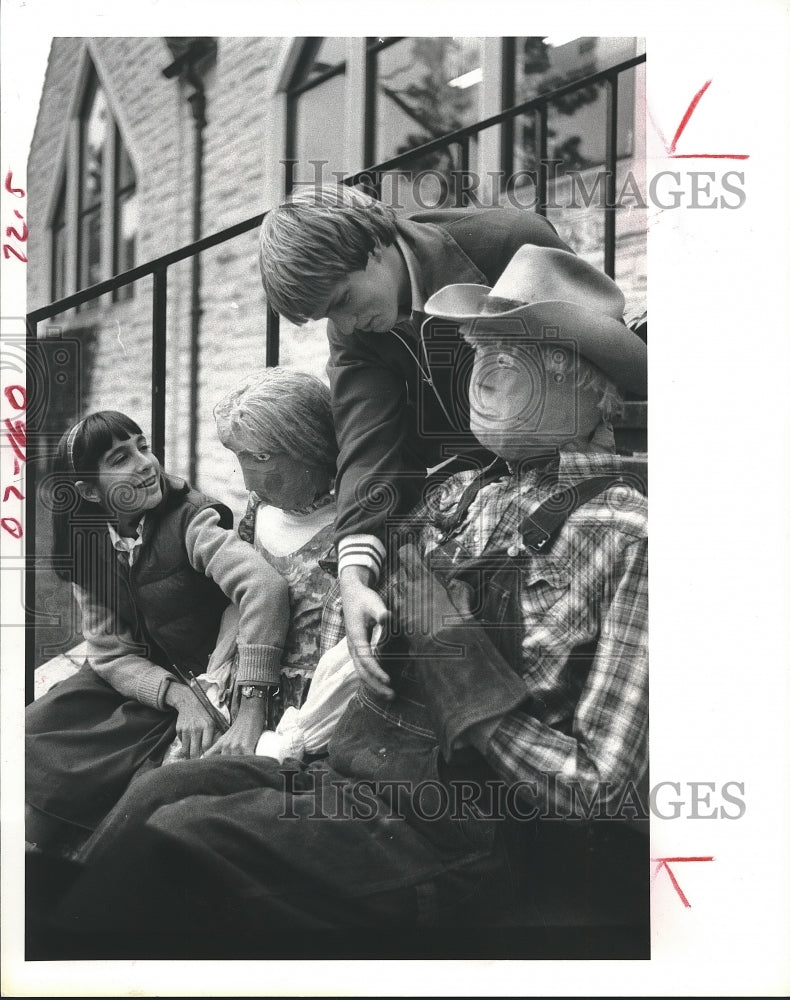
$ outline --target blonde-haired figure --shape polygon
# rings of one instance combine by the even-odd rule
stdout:
[[[319,563],[331,547],[336,504],[333,489],[337,448],[327,387],[318,379],[304,372],[274,367],[261,370],[240,383],[216,405],[214,413],[219,439],[237,458],[250,496],[247,510],[238,527],[240,537],[251,544],[289,584],[290,618],[280,670],[279,688],[273,699],[270,726],[279,722],[276,732],[265,730],[258,744],[257,754],[283,759],[323,750],[336,721],[358,683],[341,629],[322,635],[322,608],[334,578]],[[231,609],[225,615],[217,647],[202,682],[212,700],[221,708],[232,686],[238,617]],[[263,691],[241,689],[241,697],[259,697]],[[304,705],[312,683],[316,686],[308,705]],[[168,760],[179,759],[177,746]]]

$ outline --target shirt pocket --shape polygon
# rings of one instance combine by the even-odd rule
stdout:
[[[532,559],[529,564],[522,568],[520,587],[520,599],[524,629],[528,633],[536,629],[547,630],[570,646],[586,641],[591,636],[587,616],[578,613],[572,585],[571,574],[548,558]]]

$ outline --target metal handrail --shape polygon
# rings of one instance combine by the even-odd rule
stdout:
[[[646,54],[643,53],[607,69],[580,78],[554,90],[527,100],[472,124],[455,130],[373,166],[357,172],[344,179],[344,183],[353,184],[369,175],[393,170],[413,159],[418,159],[427,154],[472,136],[488,128],[505,122],[523,114],[537,110],[572,92],[614,77],[646,61]]]
[[[488,117],[468,126],[461,128],[343,178],[343,184],[353,185],[381,173],[397,169],[432,152],[475,135],[484,130],[532,111],[540,111],[555,100],[573,91],[610,79],[646,61],[646,54],[641,54],[605,70],[587,76]],[[264,212],[159,257],[27,313],[28,324],[40,322],[149,275],[155,272],[252,230],[260,225],[265,216]]]

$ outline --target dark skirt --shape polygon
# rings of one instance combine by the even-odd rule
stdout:
[[[92,831],[121,797],[136,773],[160,764],[175,734],[176,713],[147,707],[121,694],[100,678],[86,663],[74,676],[56,685],[26,709],[26,804],[49,819]]]

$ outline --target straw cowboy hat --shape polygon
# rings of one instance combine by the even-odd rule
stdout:
[[[534,340],[555,339],[574,340],[578,352],[592,361],[619,385],[643,381],[645,372],[633,372],[634,357],[641,360],[646,370],[646,349],[639,338],[623,324],[624,297],[617,285],[607,276],[580,258],[567,251],[525,244],[516,252],[494,287],[475,284],[456,284],[445,286],[430,297],[423,308],[427,314],[459,323],[476,341],[517,331],[520,337]],[[625,356],[630,359],[624,368]]]

